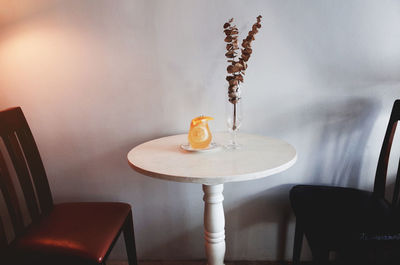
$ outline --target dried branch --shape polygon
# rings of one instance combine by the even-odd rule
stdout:
[[[227,42],[225,55],[229,64],[227,68],[228,75],[226,78],[229,84],[228,91],[229,101],[233,104],[237,103],[240,99],[239,84],[243,82],[243,77],[247,68],[247,62],[252,54],[251,43],[255,38],[253,37],[258,33],[258,29],[261,28],[261,15],[257,17],[257,21],[249,32],[247,37],[243,40],[241,45],[244,49],[241,49],[241,54],[238,59],[238,52],[239,48],[238,41],[238,36],[239,32],[236,25],[232,24],[234,19],[232,18],[227,22],[223,25],[224,31],[226,35],[225,42]]]

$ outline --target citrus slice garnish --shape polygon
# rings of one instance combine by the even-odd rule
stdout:
[[[201,116],[194,118],[191,123],[194,126],[203,121],[213,120],[213,118],[209,116]]]

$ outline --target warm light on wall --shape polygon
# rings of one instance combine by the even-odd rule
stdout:
[[[0,67],[2,70],[2,74],[7,75],[8,84],[3,84],[2,89],[13,89],[13,96],[22,99],[22,96],[27,94],[41,101],[46,100],[47,92],[51,90],[56,93],[58,86],[56,86],[57,80],[61,81],[65,79],[68,72],[72,67],[72,59],[71,52],[76,52],[77,48],[73,38],[69,38],[68,42],[64,41],[66,32],[44,27],[34,24],[29,24],[8,28],[1,40],[0,51]]]
[[[3,75],[7,75],[7,84],[4,84],[0,90],[5,88],[13,90],[13,95],[19,97],[28,93],[32,96],[40,98],[42,101],[51,96],[61,97],[65,87],[74,85],[74,82],[81,82],[87,76],[89,67],[85,67],[85,62],[94,61],[87,58],[96,50],[96,41],[90,39],[76,29],[64,25],[55,25],[44,20],[6,26],[0,39],[1,43],[0,48],[0,66]],[[51,95],[47,93],[51,91]]]

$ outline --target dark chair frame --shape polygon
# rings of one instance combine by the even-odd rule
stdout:
[[[380,153],[375,177],[373,191],[373,196],[379,200],[385,200],[385,196],[387,173],[390,153],[394,136],[395,134],[397,124],[400,119],[400,100],[396,100],[394,103]],[[384,243],[388,243],[395,240],[398,244],[400,237],[400,230],[392,233],[381,233],[377,231],[371,234],[365,233],[360,236],[360,244],[365,243],[370,240],[371,241],[378,242],[382,245]],[[293,255],[293,265],[300,264],[300,260],[303,238],[304,234],[303,225],[300,220],[296,219]],[[398,204],[400,188],[400,161],[399,161],[391,205],[391,206],[394,211],[398,211]],[[313,260],[320,260],[320,257],[315,257],[314,255]],[[323,256],[329,253],[322,253]]]
[[[24,255],[14,248],[14,244],[18,238],[24,235],[31,225],[39,222],[52,211],[54,204],[49,184],[43,164],[34,138],[24,115],[20,107],[15,107],[0,112],[0,136],[3,141],[15,171],[32,223],[26,227],[23,220],[23,215],[15,185],[15,181],[9,171],[5,157],[0,153],[0,192],[3,196],[5,204],[7,208],[15,238],[10,243],[5,230],[5,225],[0,217],[0,258],[8,264],[12,264],[16,258],[20,258]],[[121,232],[123,232],[127,251],[128,259],[130,265],[137,265],[136,249],[134,235],[132,212],[129,213],[123,225],[114,239],[106,255],[101,264],[105,264],[106,260]],[[91,264],[91,261],[81,261],[85,264]]]

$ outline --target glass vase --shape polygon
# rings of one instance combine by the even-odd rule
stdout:
[[[242,147],[242,145],[238,142],[237,135],[239,129],[242,123],[243,115],[242,99],[241,99],[235,103],[227,102],[227,107],[226,111],[227,117],[227,124],[230,137],[229,143],[226,146],[226,148],[231,149],[238,149]]]

